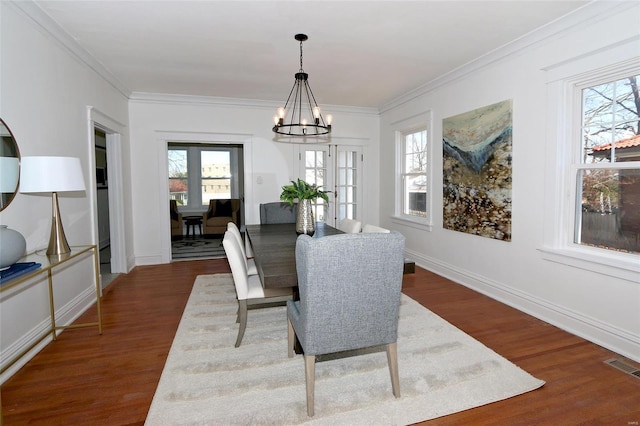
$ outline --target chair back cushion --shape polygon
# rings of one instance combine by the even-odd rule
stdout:
[[[227,225],[227,232],[230,232],[235,238],[238,244],[238,246],[241,252],[242,257],[244,260],[248,271],[248,266],[247,257],[244,248],[244,242],[242,238],[241,234],[237,226],[232,222],[228,222]]]
[[[365,224],[362,229],[363,234],[364,233],[388,233],[391,231],[388,229],[369,224]]]
[[[238,300],[245,300],[248,296],[248,277],[246,259],[242,253],[241,248],[235,236],[230,232],[226,230],[223,241],[223,245],[232,273],[237,296]]]
[[[239,211],[240,207],[240,199],[211,199],[209,205],[209,206],[205,219],[215,217],[219,217],[232,218],[235,222],[235,219]]]
[[[343,218],[340,222],[338,229],[346,233],[357,233],[361,232],[361,222],[359,221],[347,218]]]
[[[170,203],[170,219],[174,221],[176,221],[180,220],[179,218],[179,214],[177,206],[177,201],[171,198]]]
[[[285,202],[274,202],[268,203],[260,204],[260,224],[296,223],[297,207],[297,203],[292,206]]]
[[[397,232],[389,233],[345,234],[315,238],[303,235],[298,238],[296,246],[296,260],[300,300],[296,305],[299,315],[296,333],[306,354],[317,355],[392,343],[397,341],[397,330],[403,271],[405,238]]]

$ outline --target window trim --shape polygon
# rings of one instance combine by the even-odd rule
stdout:
[[[396,181],[395,185],[396,191],[394,213],[391,219],[395,223],[412,227],[430,232],[433,228],[433,205],[434,181],[433,177],[434,161],[434,146],[432,128],[432,112],[429,110],[391,124],[394,128],[395,142],[396,162],[395,171],[396,175],[395,179]],[[427,140],[426,143],[426,154],[427,156],[425,176],[427,180],[426,209],[426,217],[422,218],[404,214],[403,210],[404,200],[404,184],[403,180],[404,172],[404,161],[405,153],[404,148],[405,136],[420,131],[425,131]]]
[[[539,250],[543,259],[618,278],[640,283],[640,256],[629,253],[623,253],[578,244],[574,242],[574,231],[576,223],[577,170],[584,167],[581,161],[582,88],[640,73],[638,57],[621,60],[603,67],[597,51],[590,61],[583,57],[580,66],[588,71],[577,72],[575,63],[570,62],[551,70],[547,82],[548,115],[547,146],[549,172],[545,174],[545,207],[543,243]],[[610,163],[617,168],[632,167],[630,163]]]

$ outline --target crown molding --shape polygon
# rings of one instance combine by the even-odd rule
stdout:
[[[376,108],[329,105],[323,105],[323,109],[334,112],[371,115],[376,115],[401,105],[444,85],[450,83],[526,49],[542,41],[546,41],[560,36],[576,27],[637,6],[637,1],[618,1],[594,0],[586,5],[484,55],[457,68],[452,71],[389,101]],[[33,21],[41,31],[51,37],[73,56],[88,67],[131,101],[138,102],[182,104],[199,104],[272,109],[282,105],[274,101],[268,101],[188,95],[180,95],[133,92],[121,82],[106,68],[92,56],[72,37],[43,11],[37,4],[30,0],[3,0],[4,4],[10,5]]]
[[[381,113],[397,107],[429,92],[441,86],[451,83],[492,64],[496,63],[525,50],[540,42],[553,40],[572,30],[576,27],[588,24],[637,6],[637,1],[627,1],[593,0],[580,8],[526,34],[443,75],[381,105],[379,111]]]
[[[34,22],[39,30],[54,40],[69,53],[78,60],[94,71],[97,75],[103,79],[128,99],[131,91],[98,61],[91,55],[55,21],[40,8],[37,4],[30,0],[2,0],[4,4],[8,4]]]
[[[129,97],[130,102],[141,103],[182,105],[205,105],[229,107],[251,108],[275,110],[282,106],[282,102],[251,99],[220,97],[193,95],[169,94],[142,92],[132,92]],[[340,113],[364,115],[379,115],[378,109],[374,108],[334,105],[321,105],[323,111],[334,113],[340,112]]]

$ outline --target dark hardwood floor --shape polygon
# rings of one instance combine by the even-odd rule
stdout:
[[[104,333],[100,336],[91,328],[65,331],[1,387],[4,425],[143,425],[185,304],[196,275],[229,272],[226,260],[204,260],[138,267],[128,274],[119,276],[105,291],[103,298]],[[422,423],[443,425],[478,424],[593,424],[638,425],[640,421],[640,380],[604,364],[604,360],[623,357],[420,268],[414,275],[405,275],[403,287],[405,293],[509,360],[546,382],[541,389],[503,401]],[[96,309],[90,309],[78,321],[96,320]]]

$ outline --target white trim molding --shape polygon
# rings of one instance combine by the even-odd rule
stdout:
[[[253,157],[252,147],[253,139],[253,134],[208,132],[196,132],[174,131],[156,130],[155,133],[158,141],[156,154],[159,170],[159,194],[165,194],[159,197],[160,204],[158,208],[161,223],[170,223],[168,204],[169,190],[168,159],[168,142],[202,143],[225,144],[238,144],[243,145],[244,169],[244,191],[245,205],[253,205],[254,195],[253,185],[250,173],[253,169],[252,161]],[[167,231],[161,238],[161,251],[159,261],[156,256],[150,257],[136,257],[136,265],[142,265],[171,262],[171,236]]]
[[[540,319],[561,329],[595,343],[640,363],[640,336],[634,335],[615,326],[584,315],[562,306],[558,305],[475,273],[460,269],[455,266],[427,256],[421,253],[406,249],[406,256],[414,260],[418,266],[426,269],[516,309]]]

